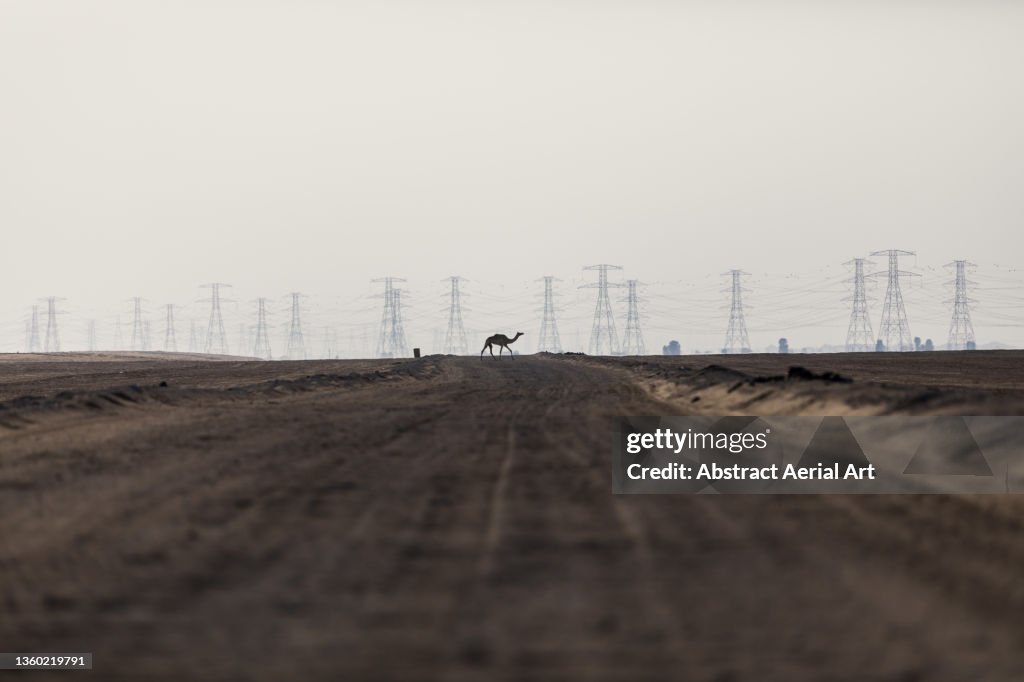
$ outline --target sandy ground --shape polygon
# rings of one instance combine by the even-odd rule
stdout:
[[[0,646],[5,651],[93,651],[93,673],[6,673],[34,679],[173,680],[511,680],[556,679],[620,680],[1024,680],[1024,498],[1017,496],[611,496],[609,416],[650,414],[1024,414],[1024,353],[950,353],[601,359],[547,355],[488,361],[435,356],[413,361],[332,361],[271,363],[177,356],[1,356],[0,361]],[[791,365],[843,374],[852,382],[786,377]]]

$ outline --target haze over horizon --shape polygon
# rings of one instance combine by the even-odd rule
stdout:
[[[198,285],[212,280],[232,283],[241,321],[253,296],[274,297],[279,328],[286,320],[280,296],[302,290],[343,341],[380,320],[375,277],[394,275],[409,279],[410,326],[421,346],[446,323],[443,276],[469,277],[466,326],[475,331],[524,331],[535,337],[540,275],[562,277],[563,338],[581,331],[585,345],[594,301],[582,265],[613,262],[646,283],[649,352],[678,337],[687,349],[716,349],[726,328],[721,273],[734,267],[750,272],[747,321],[755,351],[788,334],[796,347],[843,343],[848,316],[842,262],[888,247],[914,250],[921,279],[906,292],[914,332],[943,344],[949,320],[946,262],[962,258],[977,263],[977,341],[1024,346],[1021,217],[1024,213],[1024,85],[1015,69],[1024,59],[1024,6],[1002,2],[870,3],[466,2],[187,1],[9,1],[0,5],[0,219],[5,240],[0,263],[0,351],[21,349],[26,310],[42,296],[61,295],[75,321],[68,338],[81,340],[81,319],[94,316],[108,326],[130,296],[145,296],[154,326],[165,302],[194,306],[178,330],[180,344],[190,317],[202,318]],[[878,288],[870,312],[877,326],[883,291]]]

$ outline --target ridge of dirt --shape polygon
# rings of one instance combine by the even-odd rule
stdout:
[[[857,354],[856,372],[834,370],[849,359],[843,353],[824,356],[689,356],[663,359],[629,358],[571,358],[563,361],[592,363],[628,373],[653,397],[695,414],[732,415],[741,414],[838,416],[908,414],[1016,415],[1024,413],[1024,373],[1017,364],[1012,371],[1005,367],[1005,361],[1024,363],[1024,353],[1002,351],[982,353],[955,362],[977,373],[970,381],[952,380],[946,372],[921,373],[918,382],[908,382],[890,369],[904,354]],[[987,375],[999,387],[992,390],[978,387]],[[953,355],[932,353],[931,358],[937,365]],[[995,368],[985,369],[986,363],[996,357],[1001,361]]]

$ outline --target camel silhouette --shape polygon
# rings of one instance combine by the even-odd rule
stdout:
[[[489,350],[492,357],[495,357],[493,353],[493,345],[499,345],[499,359],[503,349],[508,349],[510,353],[510,357],[515,358],[509,346],[510,344],[515,342],[523,333],[518,331],[515,337],[510,339],[509,337],[503,334],[496,334],[487,338],[480,354],[482,360],[484,350]]]

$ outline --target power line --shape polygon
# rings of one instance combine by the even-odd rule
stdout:
[[[461,298],[462,294],[460,284],[465,279],[458,276],[451,276],[446,279],[450,282],[449,320],[443,348],[445,354],[462,355],[468,354],[468,344],[462,316]]]
[[[544,283],[544,305],[541,325],[537,348],[538,352],[561,353],[562,349],[555,314],[553,287],[553,281],[562,281],[552,276],[545,276],[541,279]]]
[[[885,274],[887,278],[886,292],[879,332],[879,336],[886,351],[909,351],[915,348],[901,290],[900,276],[914,276],[912,272],[899,270],[898,259],[900,255],[915,255],[914,252],[892,249],[873,252],[872,256],[886,255],[888,259],[888,268],[886,272],[871,273],[874,278]]]
[[[45,335],[44,352],[60,352],[60,340],[57,322],[56,297],[51,296],[47,298],[47,322]]]
[[[393,301],[392,309],[393,315],[393,325],[395,341],[395,353],[394,357],[405,357],[409,355],[406,340],[402,315],[401,290],[395,287],[392,291]]]
[[[133,305],[132,326],[130,348],[133,351],[144,351],[148,350],[147,338],[144,329],[141,301],[141,297],[133,297]]]
[[[220,354],[225,355],[229,353],[226,333],[221,308],[221,288],[231,286],[223,283],[210,283],[202,287],[211,289],[211,307],[209,321],[206,331],[205,354]]]
[[[168,352],[174,353],[178,352],[178,338],[174,328],[174,303],[167,303],[167,315],[164,321],[164,350]]]
[[[33,305],[32,307],[28,345],[28,352],[33,353],[37,353],[41,351],[39,321],[39,305]]]
[[[623,355],[646,355],[644,340],[640,326],[639,311],[639,305],[637,291],[638,280],[630,279],[626,281],[628,287],[627,304],[627,317],[623,348]]]
[[[253,352],[256,357],[266,360],[272,359],[272,353],[269,339],[268,326],[266,315],[266,298],[257,298],[257,325]]]
[[[949,350],[973,350],[976,346],[974,330],[970,315],[970,300],[967,295],[967,284],[974,284],[966,278],[967,267],[975,265],[964,260],[955,260],[950,265],[955,266],[955,270],[953,312],[949,330],[948,345]]]
[[[404,282],[404,279],[389,276],[372,280],[374,282],[384,282],[384,304],[379,331],[377,349],[377,356],[382,358],[403,357],[408,355],[401,313],[401,297],[400,290],[395,286],[395,282]]]
[[[874,349],[874,337],[868,313],[864,269],[866,258],[854,258],[851,262],[854,266],[852,307],[846,342],[846,351],[851,352],[868,352]]]
[[[250,329],[248,325],[243,321],[238,323],[238,338],[237,351],[239,355],[247,353],[247,349],[251,347],[249,335]]]
[[[608,291],[609,287],[622,287],[617,283],[608,283],[608,270],[622,270],[621,266],[602,264],[583,267],[584,270],[598,270],[598,283],[583,285],[579,288],[594,288],[598,289],[588,353],[592,355],[619,355],[619,344]]]
[[[335,330],[329,326],[323,326],[323,358],[328,359],[334,359],[338,358],[337,341]]]
[[[200,352],[200,333],[194,319],[189,321],[190,323],[188,351],[190,353],[195,353]]]
[[[300,300],[302,295],[297,292],[290,293],[291,299],[291,317],[289,328],[286,356],[288,360],[302,360],[306,359],[306,353],[301,321],[301,307]]]
[[[731,277],[731,296],[730,313],[723,350],[723,353],[750,353],[751,350],[744,315],[742,296],[742,277],[749,274],[735,269],[725,273]]]

